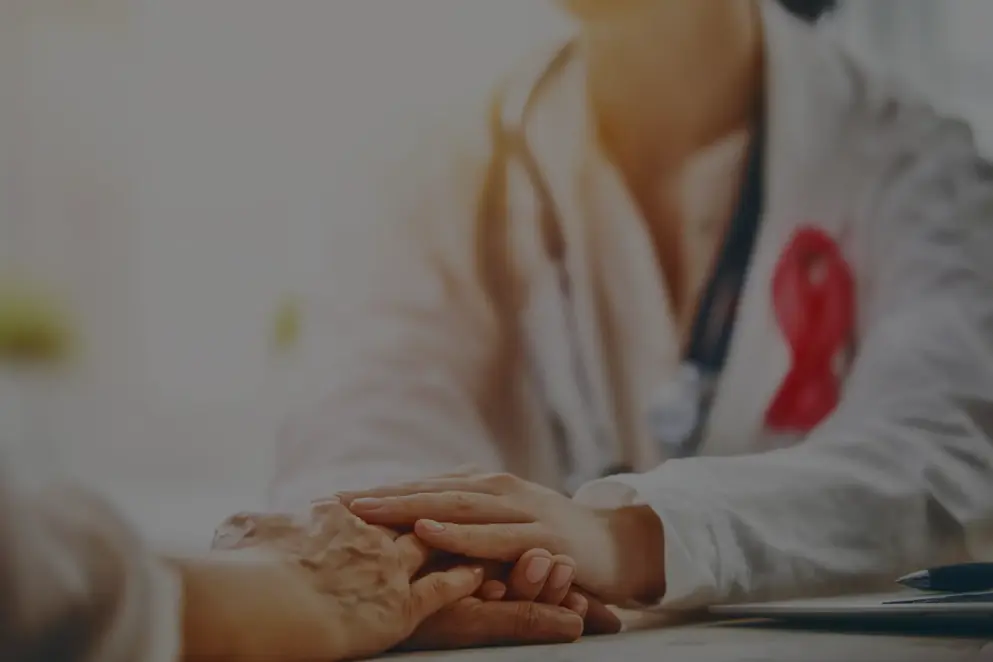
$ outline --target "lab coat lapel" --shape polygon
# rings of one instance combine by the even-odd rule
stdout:
[[[821,44],[809,34],[809,28],[786,13],[776,2],[763,3],[767,64],[764,206],[762,224],[739,307],[738,317],[725,370],[717,392],[702,453],[724,455],[755,451],[757,438],[765,436],[765,413],[790,369],[793,357],[777,321],[771,286],[775,272],[785,248],[800,226],[814,225],[837,236],[845,219],[831,218],[831,210],[840,206],[818,197],[828,189],[821,181],[830,150],[836,149],[830,136],[837,135],[838,113],[832,112],[832,100],[825,97],[825,82],[817,75]],[[769,437],[765,447],[796,441],[792,438]]]
[[[567,66],[560,77],[544,91],[527,126],[527,139],[535,159],[549,186],[566,240],[566,257],[572,292],[579,359],[576,363],[586,374],[558,373],[559,389],[588,389],[593,410],[577,417],[579,421],[588,420],[600,428],[578,434],[577,467],[585,481],[595,477],[605,464],[620,460],[614,408],[610,395],[599,310],[593,278],[590,220],[584,194],[589,175],[585,137],[589,135],[589,119],[583,99],[585,82],[581,63],[578,58]],[[553,340],[562,345],[568,344],[568,338],[558,337]],[[554,274],[545,274],[544,281],[554,278]],[[579,401],[585,403],[586,399],[580,396]]]

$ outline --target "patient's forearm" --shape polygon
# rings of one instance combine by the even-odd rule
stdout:
[[[283,662],[342,659],[342,651],[346,649],[341,621],[344,610],[338,610],[330,599],[314,590],[304,573],[283,562],[241,558],[236,555],[214,553],[203,558],[172,560],[182,579],[184,596],[182,618],[183,649],[181,659],[185,662],[251,659],[277,660]]]

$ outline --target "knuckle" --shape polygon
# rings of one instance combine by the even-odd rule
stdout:
[[[483,583],[483,576],[475,570],[466,567],[462,567],[458,572],[453,573],[449,573],[451,576],[447,578],[447,588],[454,592],[463,592],[470,589],[482,587]]]
[[[451,503],[453,510],[456,515],[463,516],[471,514],[474,510],[474,505],[469,495],[461,493],[456,493],[451,496]]]
[[[510,540],[514,540],[518,538],[520,534],[517,531],[517,525],[513,524],[500,524],[498,525],[491,525],[490,529],[497,539]]]
[[[473,547],[479,542],[480,538],[479,533],[475,530],[464,527],[453,526],[451,528],[453,535],[452,539],[455,544],[467,549]]]
[[[409,498],[403,498],[392,497],[381,499],[384,506],[383,511],[377,511],[373,514],[365,515],[359,517],[360,521],[368,520],[373,522],[377,522],[381,524],[392,522],[398,519],[409,517],[412,512],[418,510],[418,503],[410,503],[411,499],[416,501],[417,497]],[[423,501],[420,506],[423,507]]]
[[[490,474],[483,479],[487,485],[500,492],[505,492],[514,490],[518,486],[519,479],[511,473],[501,472]]]
[[[549,548],[553,550],[568,550],[571,542],[569,538],[558,531],[544,531],[543,538],[547,543]],[[572,561],[572,565],[576,565],[575,562],[569,554],[563,554],[564,557]]]
[[[516,610],[514,626],[515,630],[515,635],[520,638],[528,638],[538,632],[540,625],[540,615],[536,603],[530,602],[522,602],[517,605]]]
[[[457,579],[447,574],[440,574],[432,578],[427,588],[427,593],[432,597],[443,597],[454,591],[457,587]]]
[[[217,551],[231,551],[263,544],[270,544],[285,541],[294,535],[300,526],[288,516],[284,515],[243,512],[229,517],[215,530],[211,548]]]
[[[372,528],[384,536],[387,540],[392,541],[396,541],[401,537],[401,533],[393,529],[384,526],[376,525],[372,527]],[[413,544],[416,542],[416,539],[410,543]]]

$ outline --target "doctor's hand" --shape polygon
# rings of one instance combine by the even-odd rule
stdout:
[[[530,549],[544,549],[576,560],[576,584],[612,604],[633,601],[653,602],[664,596],[665,589],[663,532],[661,522],[650,508],[639,506],[604,511],[586,507],[554,491],[507,474],[476,474],[449,476],[377,489],[339,494],[340,498],[356,515],[373,524],[413,528],[418,537],[433,548],[474,558],[514,562]]]

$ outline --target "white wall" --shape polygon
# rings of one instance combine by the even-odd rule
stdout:
[[[937,75],[946,81],[945,89],[952,98],[952,105],[974,123],[978,137],[987,154],[993,155],[993,41],[988,33],[993,23],[993,4],[987,0],[945,0],[951,2],[946,9],[946,19],[939,40],[946,45],[948,52]]]
[[[7,192],[0,238],[24,264],[66,292],[80,315],[88,349],[51,421],[69,470],[117,498],[158,537],[208,535],[215,521],[233,509],[254,506],[267,479],[272,438],[293,397],[300,365],[314,356],[296,356],[297,364],[277,365],[267,353],[268,328],[277,303],[286,293],[307,296],[321,287],[322,249],[344,198],[389,149],[393,132],[413,126],[409,116],[436,113],[454,93],[470,93],[473,72],[494,75],[538,38],[560,27],[547,5],[531,0],[54,0],[12,0],[0,12],[23,11],[16,41],[3,41],[17,64],[0,74],[0,90],[21,114],[0,118],[0,143],[15,145],[0,162],[0,192]]]
[[[987,35],[993,16],[993,2],[985,0],[849,0],[840,14],[842,31],[859,50],[880,58],[883,65],[904,76],[926,93],[941,110],[963,117],[973,124],[981,148],[988,154],[993,154],[993,42]]]

